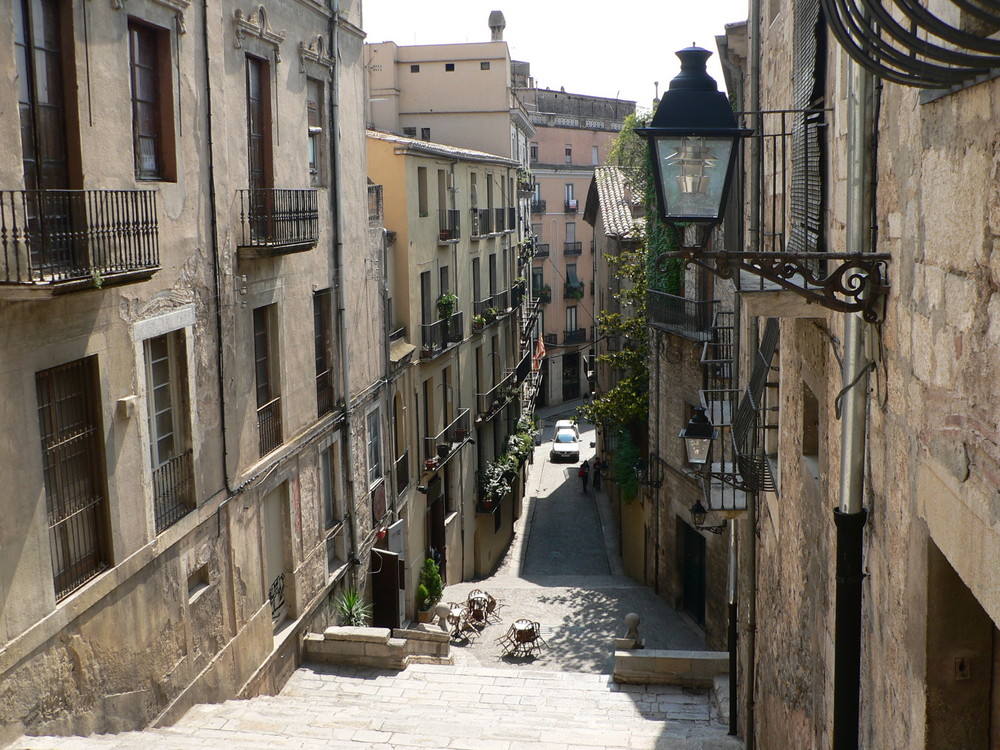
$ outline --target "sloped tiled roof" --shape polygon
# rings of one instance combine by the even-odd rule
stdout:
[[[625,174],[620,168],[612,166],[596,167],[594,180],[597,188],[599,204],[605,229],[605,235],[622,240],[637,240],[641,237],[642,219],[633,218],[633,209],[634,201],[626,185]]]
[[[431,156],[451,158],[490,163],[504,166],[515,167],[519,166],[517,162],[509,158],[476,150],[401,136],[376,130],[368,129],[366,135],[370,138],[395,144],[399,148],[412,152]]]

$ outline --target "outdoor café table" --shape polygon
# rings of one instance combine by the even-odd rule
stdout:
[[[466,604],[469,619],[476,623],[485,623],[487,619],[487,608],[488,600],[485,594],[471,594]]]
[[[449,612],[447,616],[447,621],[451,629],[451,634],[453,638],[458,638],[462,637],[462,632],[466,622],[467,611],[465,605],[449,602]]]

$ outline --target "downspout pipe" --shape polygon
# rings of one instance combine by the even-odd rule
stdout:
[[[350,546],[349,559],[352,564],[352,581],[356,587],[359,581],[356,563],[358,559],[358,534],[356,512],[356,486],[353,470],[354,441],[352,420],[354,408],[351,391],[349,334],[344,296],[343,227],[343,214],[339,105],[340,88],[339,83],[341,65],[339,39],[340,11],[339,0],[327,0],[332,11],[329,23],[330,48],[334,59],[329,100],[331,143],[330,153],[331,173],[331,183],[328,192],[334,227],[333,254],[335,293],[339,331],[339,342],[341,373],[341,382],[345,407],[344,449],[341,458],[343,473],[348,487],[346,505]]]
[[[863,533],[867,512],[863,506],[866,423],[869,384],[867,359],[864,350],[864,323],[857,313],[845,316],[842,381],[848,390],[844,393],[841,444],[840,502],[834,513],[836,529],[836,595],[834,671],[833,750],[855,750],[859,747],[862,590],[863,576]],[[874,82],[872,75],[852,61],[850,65],[847,142],[848,174],[847,197],[847,253],[870,252],[873,192]]]

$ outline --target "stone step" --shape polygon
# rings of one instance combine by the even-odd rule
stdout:
[[[517,749],[522,748],[669,748],[680,750],[734,749],[741,747],[713,717],[707,693],[670,686],[614,685],[607,675],[529,670],[413,665],[405,671],[392,672],[347,668],[337,675],[330,666],[297,669],[280,695],[194,706],[176,725],[139,732],[78,738],[23,738],[14,747],[20,750],[95,748],[140,748],[144,750],[203,748],[264,749],[288,748],[432,747]]]

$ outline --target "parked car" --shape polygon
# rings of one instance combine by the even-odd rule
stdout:
[[[578,462],[580,458],[580,436],[579,429],[572,420],[558,420],[555,425],[555,430],[550,453],[550,461],[554,462],[561,461]]]

